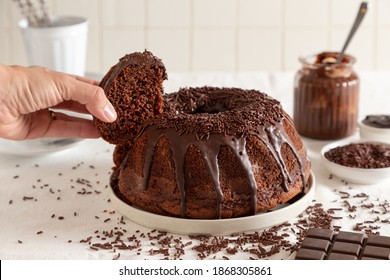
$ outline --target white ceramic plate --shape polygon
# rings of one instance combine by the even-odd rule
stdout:
[[[295,218],[304,211],[314,198],[315,188],[315,178],[312,172],[308,184],[308,190],[301,198],[290,204],[287,203],[278,207],[272,211],[251,216],[237,218],[209,220],[203,219],[187,219],[164,216],[147,212],[131,206],[127,204],[118,198],[110,187],[110,192],[111,200],[117,210],[123,215],[137,224],[150,228],[172,233],[181,234],[199,234],[224,235],[241,232],[256,230],[265,228],[280,224]]]
[[[346,180],[348,182],[359,184],[372,184],[381,183],[390,180],[390,167],[386,168],[367,169],[363,168],[354,168],[345,166],[332,162],[325,158],[324,154],[328,151],[334,148],[352,143],[380,143],[382,142],[363,140],[351,141],[353,142],[344,141],[334,142],[323,147],[321,151],[321,159],[323,163],[329,171],[331,173],[342,179]]]
[[[78,143],[84,139],[72,138],[41,138],[43,139],[26,140],[20,141],[16,141],[4,139],[0,139],[0,153],[13,155],[26,156],[37,156],[55,152],[70,148],[78,144]]]

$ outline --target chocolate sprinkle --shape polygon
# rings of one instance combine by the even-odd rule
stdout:
[[[372,127],[381,128],[383,129],[390,128],[390,115],[369,115],[361,122],[364,124]]]
[[[344,146],[340,146],[327,151],[324,155],[327,159],[335,163],[345,166],[356,168],[363,168],[367,169],[378,168],[383,168],[390,167],[390,144],[382,144],[370,143],[366,143],[352,143]]]

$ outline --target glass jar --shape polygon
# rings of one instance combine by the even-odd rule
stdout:
[[[359,92],[359,78],[352,68],[355,62],[355,58],[349,55],[345,55],[340,63],[336,62],[339,53],[325,52],[320,54],[302,57],[299,59],[303,67],[295,74],[294,89],[294,104],[293,117],[296,128],[300,135],[316,139],[327,140],[344,138],[352,134],[356,131],[358,114]]]

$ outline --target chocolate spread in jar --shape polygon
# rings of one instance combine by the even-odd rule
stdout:
[[[294,96],[294,112],[293,116],[295,125],[298,132],[303,136],[318,139],[327,140],[344,138],[352,134],[356,131],[357,123],[359,95],[359,78],[352,68],[355,60],[352,56],[345,55],[341,63],[336,63],[338,53],[325,52],[317,55],[299,58],[302,64],[302,68],[298,71],[295,77]]]
[[[390,115],[369,115],[361,122],[364,124],[368,126],[379,128],[390,128]]]

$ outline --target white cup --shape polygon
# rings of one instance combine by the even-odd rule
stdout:
[[[28,63],[31,65],[37,65],[44,66],[57,71],[83,76],[85,73],[86,51],[88,27],[88,22],[85,18],[69,16],[60,16],[52,18],[50,27],[30,27],[26,19],[24,19],[19,22],[27,53]]]
[[[362,122],[357,123],[359,126],[360,138],[366,140],[377,141],[386,143],[390,144],[390,128],[379,128],[367,125]]]

